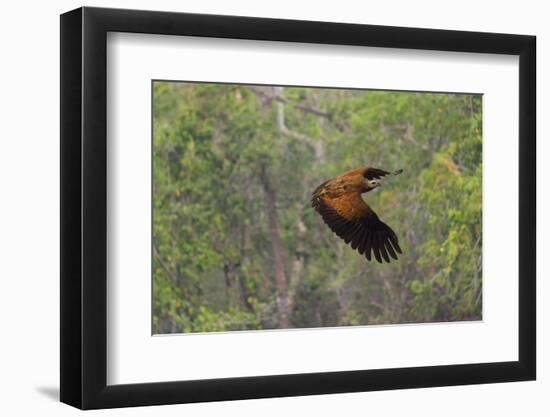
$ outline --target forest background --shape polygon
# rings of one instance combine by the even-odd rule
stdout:
[[[153,330],[155,334],[217,331],[480,320],[482,309],[482,99],[481,95],[175,82],[153,81]],[[396,233],[404,253],[397,262],[380,264],[368,261],[334,235],[310,205],[310,193],[323,181],[354,168],[367,165],[389,170],[403,168],[405,172],[366,196],[365,200]]]

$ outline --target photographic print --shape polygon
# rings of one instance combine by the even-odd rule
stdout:
[[[152,200],[152,326],[154,334],[193,333],[467,321],[482,320],[482,95],[476,94],[186,82],[156,80],[152,82],[153,149]]]

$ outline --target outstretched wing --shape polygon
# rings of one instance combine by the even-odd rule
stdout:
[[[378,262],[390,262],[390,256],[397,260],[397,253],[402,254],[396,234],[390,227],[379,219],[377,215],[364,201],[359,193],[347,193],[335,198],[328,198],[320,195],[322,185],[314,193],[312,197],[312,206],[322,217],[324,221],[331,229],[337,235],[370,261],[372,253]]]

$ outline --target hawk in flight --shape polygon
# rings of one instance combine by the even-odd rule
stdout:
[[[312,195],[311,203],[313,208],[321,215],[325,223],[330,227],[333,232],[370,261],[372,253],[379,263],[390,262],[390,257],[397,260],[397,253],[402,253],[397,236],[391,228],[379,219],[377,215],[362,199],[361,194],[368,192],[380,186],[380,178],[389,175],[397,175],[401,173],[402,169],[395,172],[390,172],[370,167],[362,167],[347,172],[325,182],[315,189]]]

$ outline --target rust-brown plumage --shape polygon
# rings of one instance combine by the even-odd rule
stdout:
[[[362,167],[347,172],[323,183],[313,193],[311,202],[313,208],[321,215],[325,223],[330,227],[333,232],[370,261],[372,254],[380,264],[384,261],[390,262],[390,257],[397,260],[397,255],[402,253],[397,236],[391,228],[379,219],[377,215],[362,199],[360,195],[380,186],[380,178],[389,175],[397,175],[403,171],[390,172],[370,167]]]

